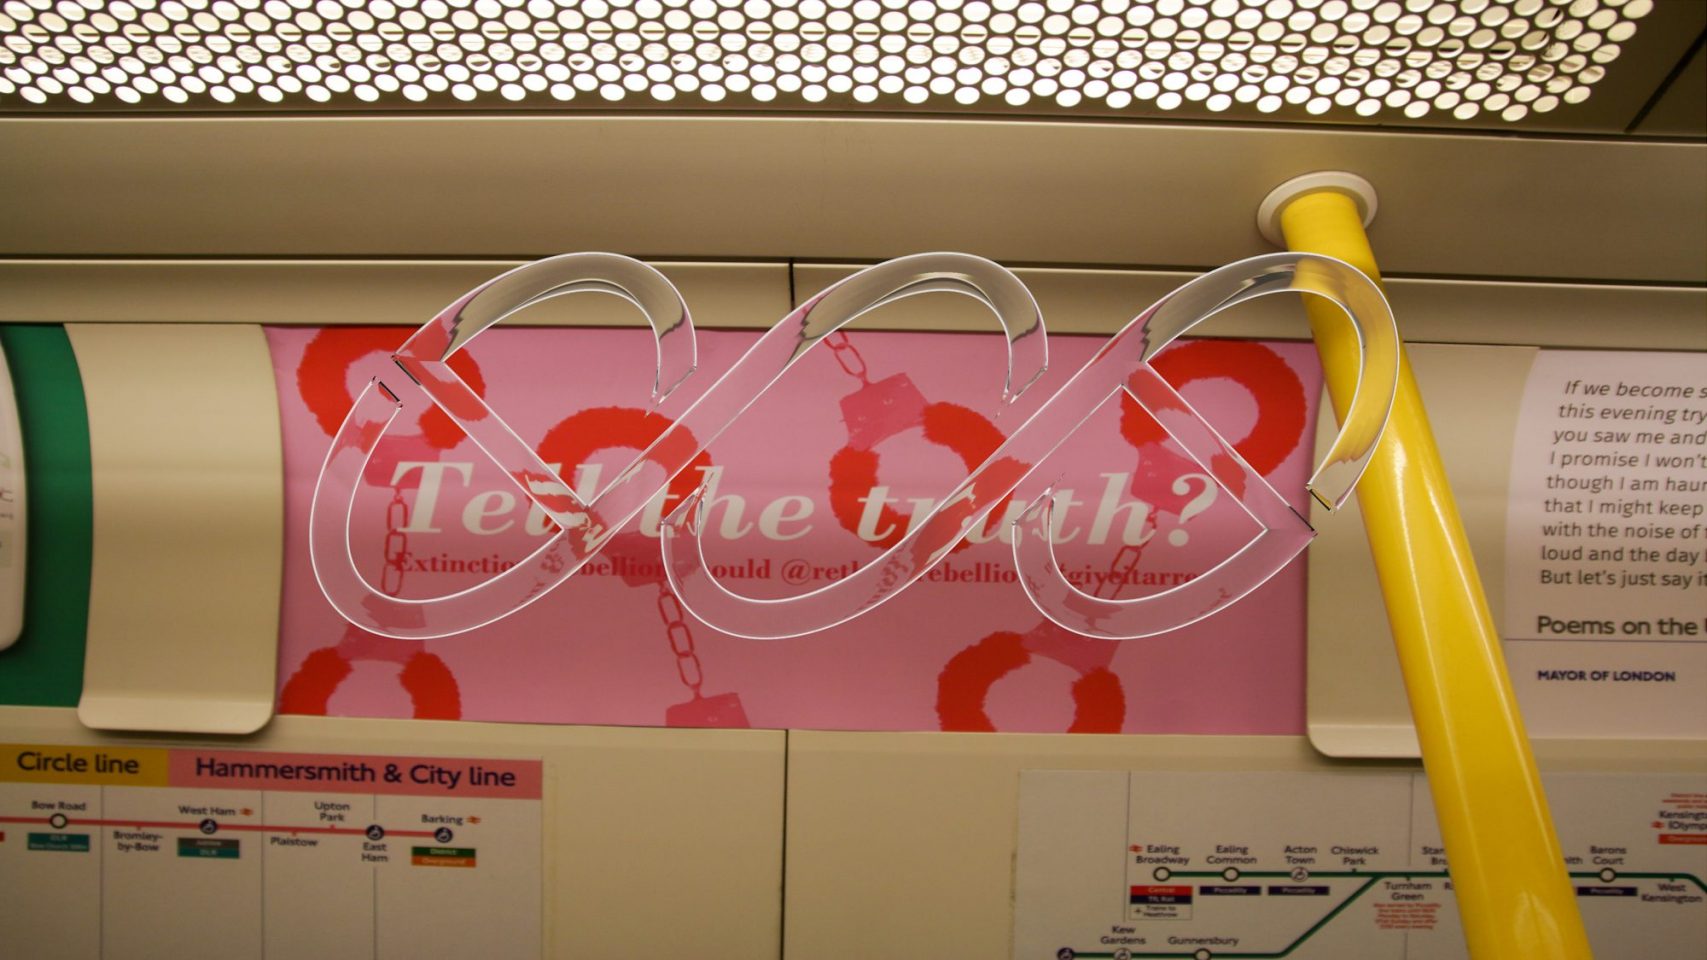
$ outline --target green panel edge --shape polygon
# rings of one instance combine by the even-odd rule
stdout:
[[[92,542],[92,485],[89,428],[81,377],[68,336],[61,325],[0,325],[0,335],[14,383],[25,456],[27,517],[25,616],[19,641],[0,653],[0,705],[75,707],[81,696],[91,578]]]

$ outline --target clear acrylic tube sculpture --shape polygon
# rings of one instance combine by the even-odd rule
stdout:
[[[458,299],[406,341],[393,359],[559,528],[521,563],[469,589],[425,600],[390,597],[362,577],[351,551],[347,527],[359,481],[373,449],[404,404],[380,381],[369,382],[334,439],[315,490],[310,522],[311,561],[324,594],[341,615],[360,628],[394,638],[427,639],[461,633],[495,621],[537,600],[576,572],[810,349],[864,312],[930,291],[970,296],[993,311],[1008,344],[1002,403],[1011,405],[1047,368],[1046,333],[1035,299],[1015,275],[991,261],[965,254],[930,252],[868,267],[808,300],[773,326],[659,437],[590,499],[583,500],[446,365],[450,357],[504,317],[548,298],[582,292],[610,293],[634,303],[648,319],[657,341],[655,404],[695,372],[697,353],[690,313],[678,291],[657,271],[633,258],[588,252],[548,258],[510,271]],[[1088,636],[1125,639],[1155,635],[1191,624],[1235,602],[1265,582],[1308,545],[1314,530],[1149,364],[1157,352],[1194,325],[1235,304],[1284,291],[1322,297],[1341,308],[1361,347],[1359,381],[1340,431],[1307,486],[1317,501],[1334,510],[1349,497],[1384,429],[1398,379],[1398,336],[1387,302],[1367,276],[1339,260],[1307,253],[1276,253],[1240,261],[1192,280],[1133,319],[898,542],[851,576],[798,597],[763,599],[739,595],[715,580],[704,555],[699,520],[703,488],[676,508],[660,527],[663,563],[673,591],[695,616],[722,632],[754,639],[787,638],[820,631],[860,616],[906,590],[987,517],[1100,407],[1122,391],[1130,394],[1259,526],[1262,531],[1203,575],[1165,591],[1129,600],[1098,599],[1075,588],[1060,572],[1049,537],[1054,498],[1044,493],[1014,522],[1013,551],[1020,581],[1032,602],[1055,624]]]

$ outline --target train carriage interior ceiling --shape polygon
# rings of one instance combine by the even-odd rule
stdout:
[[[1700,398],[1707,333],[1707,0],[0,0],[0,342],[16,383],[24,438],[62,474],[32,487],[28,556],[35,620],[0,658],[0,957],[16,925],[39,956],[948,957],[1136,957],[1140,938],[1207,930],[1168,956],[1459,956],[1465,884],[1447,877],[1436,762],[1413,716],[1368,532],[1383,523],[1354,502],[1326,522],[1273,609],[1248,606],[1175,646],[1058,637],[1014,585],[1018,614],[922,581],[917,620],[856,623],[824,644],[747,640],[691,620],[657,565],[565,583],[613,602],[574,610],[570,588],[500,622],[419,646],[338,616],[310,562],[308,504],[338,426],[369,376],[325,359],[345,347],[390,378],[389,346],[489,279],[555,254],[610,250],[653,266],[690,304],[706,383],[777,319],[860,269],[910,254],[959,250],[1007,267],[1037,299],[1060,380],[1146,306],[1201,274],[1284,247],[1263,200],[1303,174],[1353,174],[1369,184],[1340,234],[1370,241],[1428,416],[1419,427],[1464,520],[1451,559],[1474,556],[1487,626],[1522,600],[1519,491],[1542,433],[1537,384],[1629,379],[1631,418]],[[1566,854],[1631,847],[1630,862],[1569,865],[1599,955],[1642,960],[1701,941],[1707,772],[1707,648],[1695,638],[1651,655],[1701,666],[1681,684],[1619,687],[1630,710],[1537,712],[1535,746]],[[815,357],[814,411],[784,389],[791,439],[724,433],[785,496],[748,497],[753,529],[820,519],[826,543],[880,555],[858,526],[902,528],[897,514],[831,490],[847,463],[907,479],[908,455],[976,466],[936,425],[1007,439],[1005,421],[980,420],[970,358],[1003,345],[983,304],[932,293],[882,305]],[[643,316],[621,297],[558,297],[523,309],[469,350],[518,435],[545,436],[571,388],[602,425],[631,424],[601,377],[619,368],[644,395],[655,354]],[[412,407],[387,441],[445,496],[437,504],[412,481],[368,477],[344,536],[426,595],[459,574],[456,551],[504,525],[546,536],[495,465],[491,492],[469,482]],[[1190,331],[1225,357],[1260,340],[1265,383],[1287,383],[1292,448],[1261,469],[1296,472],[1289,523],[1311,510],[1303,478],[1337,429],[1306,319],[1290,296],[1257,298]],[[1301,862],[1269,865],[1242,832],[1212,874],[1159,858],[1085,870],[1076,850],[1173,858],[1210,822],[1298,834]],[[304,786],[242,776],[262,754],[350,775],[405,759],[424,779],[304,804]],[[1081,486],[1079,508],[1112,531],[1164,513],[1138,501],[1137,429],[1102,409],[1133,486]],[[1226,954],[1218,918],[1254,904],[1288,923],[1332,901],[1325,914]],[[82,831],[81,814],[12,809],[52,802],[107,803],[171,840]],[[167,810],[217,802],[286,825],[295,802],[319,834]],[[1523,646],[1491,636],[1532,687],[1593,664],[1520,660]],[[1448,748],[1474,754],[1516,713],[1472,713]],[[1166,545],[1208,554],[1177,481]],[[618,472],[624,442],[539,456]],[[1259,411],[1258,387],[1197,370],[1198,387]],[[1105,893],[1108,908],[1071,943],[1049,926]],[[1699,618],[1707,567],[1663,600]],[[1612,485],[1616,450],[1597,463],[1572,482]],[[1525,888],[1495,863],[1489,898]],[[1699,519],[1621,516],[1645,532]],[[1442,675],[1496,676],[1497,655]],[[1523,764],[1488,763],[1476,787],[1496,783]],[[1518,832],[1471,824],[1499,848]],[[0,588],[12,560],[0,521]],[[81,756],[106,780],[75,781]]]
[[[1266,248],[1246,212],[1278,181],[1313,168],[1355,168],[1386,193],[1375,229],[1393,274],[1700,282],[1701,225],[1690,222],[1699,187],[1672,174],[1680,150],[1703,139],[1707,5],[1689,0],[1302,0],[695,2],[180,0],[7,0],[0,8],[0,180],[9,195],[0,251],[33,282],[32,258],[512,258],[603,247],[655,258],[867,260],[930,247],[973,249],[1007,263],[1203,269]],[[1504,229],[1481,214],[1499,204],[1523,227]]]

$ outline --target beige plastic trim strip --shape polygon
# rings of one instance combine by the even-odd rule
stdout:
[[[419,326],[473,288],[527,261],[519,260],[421,261],[59,260],[0,260],[0,322],[225,323],[316,326],[354,324]],[[664,262],[655,265],[683,292],[697,326],[767,326],[788,312],[788,266],[783,263],[728,263]],[[632,306],[612,297],[570,297],[548,300],[505,319],[505,325],[644,326],[646,321]]]
[[[642,257],[876,259],[935,249],[966,250],[1009,264],[1126,264],[1203,269],[1270,250],[1253,223],[1257,205],[1278,182],[1317,169],[1349,170],[1380,186],[1383,210],[1371,234],[1388,273],[1697,283],[1707,280],[1707,143],[1407,133],[1338,127],[1279,129],[1253,125],[1075,121],[653,115],[176,117],[0,119],[0,254],[13,256],[498,257],[603,249]]]
[[[92,465],[94,539],[84,688],[77,716],[97,729],[233,734],[254,732],[266,724],[273,714],[283,549],[283,472],[277,401],[271,362],[262,331],[254,326],[72,324],[66,327],[82,374],[88,409]]]
[[[212,743],[222,749],[540,759],[545,763],[545,791],[542,806],[545,958],[701,957],[763,960],[780,956],[783,815],[786,734],[782,731],[633,729],[601,727],[279,716],[260,735]],[[134,746],[147,741],[86,730],[67,709],[0,707],[0,743]],[[182,748],[210,744],[204,739],[172,739],[163,745]],[[87,923],[91,906],[75,903],[67,914]]]
[[[0,259],[0,322],[101,323],[419,324],[469,289],[524,262],[520,260],[429,261]],[[1594,348],[1707,349],[1707,290],[1701,287],[1400,279],[1387,281],[1396,312],[1412,341],[1525,344]],[[790,269],[798,296],[809,296],[857,269],[855,265],[662,262],[655,264],[682,289],[699,327],[765,327],[787,312]],[[1017,271],[1038,297],[1052,333],[1112,333],[1139,311],[1194,276],[1193,272],[1024,268]],[[953,296],[906,300],[862,318],[859,329],[988,330],[984,309]],[[1299,311],[1284,298],[1268,298],[1215,318],[1204,329],[1208,335],[1301,339],[1307,332]],[[637,325],[644,322],[630,307],[612,299],[580,297],[546,302],[504,322],[519,325]]]
[[[1400,279],[1386,281],[1388,295],[1408,341],[1511,344],[1640,349],[1707,349],[1707,288]],[[1034,292],[1051,333],[1113,334],[1144,309],[1199,274],[1195,272],[1046,269],[1020,269],[1016,272]],[[858,321],[863,328],[930,330],[993,330],[988,310],[963,297],[918,297],[885,307]],[[1192,332],[1194,336],[1287,339],[1306,339],[1310,333],[1297,297],[1266,297],[1220,314]],[[796,296],[809,297],[859,269],[851,265],[796,265]]]

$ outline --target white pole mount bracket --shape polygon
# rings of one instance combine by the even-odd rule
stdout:
[[[1286,246],[1280,225],[1280,215],[1286,205],[1300,196],[1310,193],[1329,190],[1345,194],[1355,200],[1364,228],[1372,223],[1378,208],[1377,192],[1369,181],[1355,174],[1342,171],[1319,171],[1294,177],[1274,188],[1260,204],[1257,215],[1257,224],[1262,236],[1275,246],[1284,249]]]

